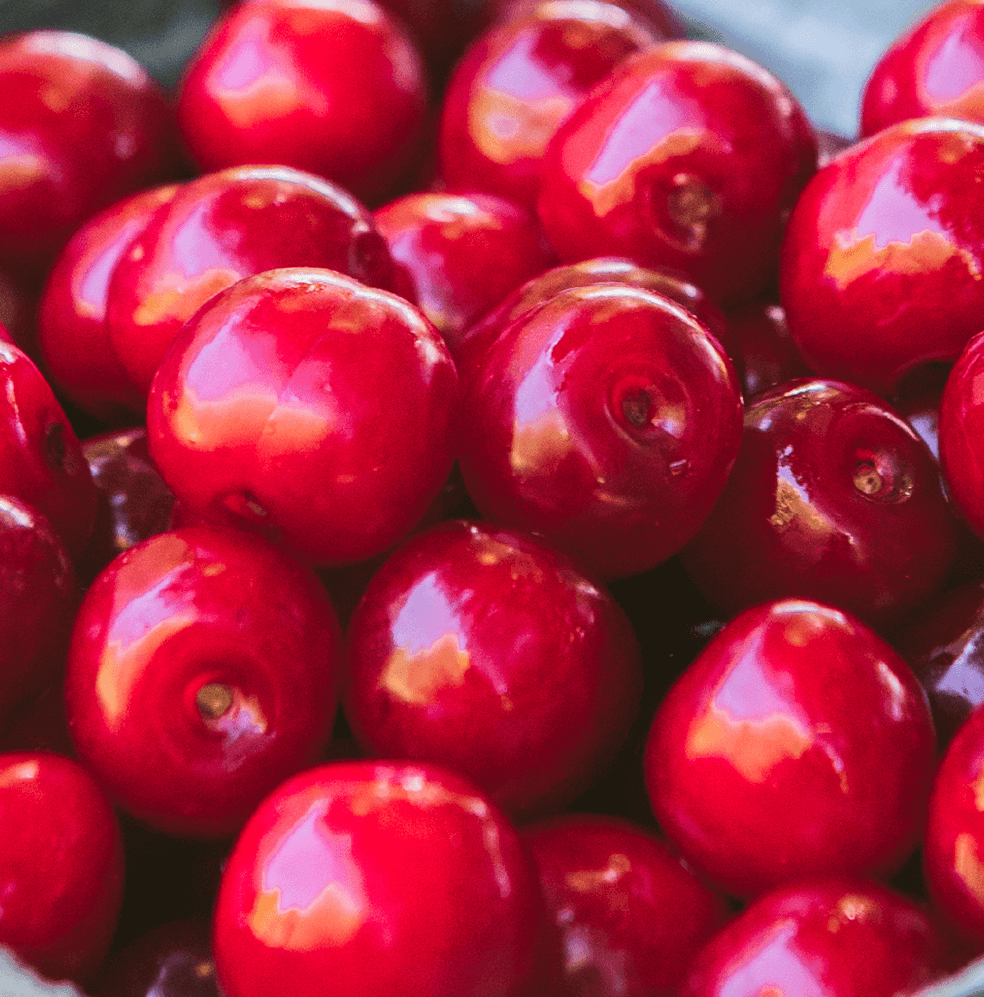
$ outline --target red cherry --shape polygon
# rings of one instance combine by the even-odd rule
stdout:
[[[374,220],[411,292],[405,296],[417,305],[442,334],[452,351],[469,326],[497,305],[511,292],[552,265],[555,259],[544,238],[536,216],[499,197],[486,194],[455,195],[444,193],[415,193],[400,198],[375,211]]]
[[[749,897],[777,885],[806,877],[839,874],[890,875],[900,868],[920,837],[936,759],[936,738],[925,694],[908,665],[876,634],[844,613],[816,603],[790,600],[757,606],[731,620],[675,683],[654,717],[645,756],[646,779],[654,812],[663,830],[696,870],[727,891]]]
[[[559,126],[598,83],[605,79],[625,58],[663,40],[645,21],[613,3],[577,0],[554,0],[531,6],[496,24],[479,37],[456,65],[442,102],[438,170],[450,190],[478,190],[493,193],[535,210],[545,149]]]
[[[741,382],[743,397],[747,400],[762,392],[796,378],[809,376],[811,372],[790,337],[784,311],[781,306],[767,299],[759,299],[729,313],[727,317],[728,329],[724,342],[735,365]]]
[[[428,87],[420,54],[403,25],[372,0],[255,0],[237,5],[222,15],[186,66],[180,89],[178,115],[182,136],[202,171],[255,163],[281,163],[327,177],[368,202],[378,203],[393,191],[403,169],[410,165],[421,135]]]
[[[103,792],[78,762],[43,752],[0,754],[0,889],[4,898],[0,913],[0,945],[8,947],[21,959],[51,979],[85,979],[97,969],[108,950],[119,915],[123,881],[123,851],[117,819]]]
[[[783,221],[816,165],[817,141],[805,114],[787,89],[758,65],[732,51],[711,43],[688,41],[661,44],[625,61],[561,124],[545,155],[538,208],[546,231],[561,259],[568,262],[600,255],[624,255],[644,266],[674,268],[718,300],[747,300],[765,291],[775,278]]]
[[[984,301],[984,216],[979,209],[978,178],[984,168],[984,126],[930,117],[896,125],[842,152],[813,178],[798,201],[790,219],[783,248],[779,288],[791,335],[811,368],[821,376],[843,379],[889,395],[908,374],[933,361],[953,362],[971,336],[980,330]]]
[[[727,909],[724,899],[703,884],[658,837],[625,821],[593,815],[571,814],[525,827],[522,834],[536,861],[547,902],[564,944],[564,982],[558,997],[581,997],[585,995],[618,995],[622,997],[646,997],[677,992],[698,952],[725,920]]]
[[[627,618],[610,597],[543,542],[515,531],[461,521],[438,526],[407,541],[378,569],[351,620],[349,629],[350,663],[343,699],[347,716],[364,751],[374,757],[410,758],[444,765],[468,776],[503,808],[512,813],[540,813],[567,805],[597,777],[619,748],[638,709],[642,678],[638,646]]]
[[[70,728],[80,757],[98,776],[125,810],[155,827],[184,836],[217,837],[234,833],[261,799],[282,780],[318,758],[328,739],[334,714],[339,654],[338,624],[325,590],[313,573],[259,539],[237,532],[188,529],[154,536],[117,558],[90,586],[78,615],[69,656],[66,690]]]
[[[984,123],[984,112],[980,84],[984,82],[984,8],[974,0],[950,0],[938,4],[902,35],[881,55],[864,88],[861,106],[861,135],[868,136],[907,119],[934,116],[965,119]]]
[[[879,627],[896,622],[943,586],[955,561],[956,523],[941,489],[939,468],[917,433],[880,398],[852,384],[814,379],[790,381],[758,396],[746,407],[744,432],[736,465],[716,505],[693,541],[680,554],[685,567],[709,601],[728,615],[767,599],[797,596],[829,602]]]
[[[468,781],[440,769],[403,763],[333,763],[308,771],[285,783],[258,808],[241,834],[224,870],[214,920],[214,951],[221,988],[228,997],[285,997],[305,993],[331,993],[333,997],[366,997],[368,978],[373,997],[530,997],[551,992],[538,984],[547,921],[533,866],[513,827]]]
[[[414,527],[447,479],[453,463],[458,396],[457,374],[443,340],[420,312],[396,296],[367,287],[332,271],[299,268],[273,271],[244,280],[216,296],[183,329],[159,368],[148,404],[148,438],[151,457],[180,502],[191,510],[263,531],[306,560],[319,566],[360,561],[390,548]]]
[[[25,273],[49,265],[73,232],[89,217],[125,196],[169,177],[176,159],[174,122],[162,90],[138,63],[120,49],[85,35],[55,30],[36,30],[8,36],[0,43],[0,90],[5,94],[0,114],[0,262]]]
[[[664,296],[626,285],[598,285],[565,290],[506,328],[484,353],[466,388],[460,465],[468,492],[484,516],[544,535],[590,571],[610,578],[638,573],[665,561],[695,533],[720,492],[737,453],[740,434],[741,398],[733,368],[717,342],[694,317]]]
[[[946,969],[943,940],[924,909],[905,896],[869,881],[850,879],[823,879],[780,888],[759,898],[716,936],[698,958],[680,997],[769,997],[773,995],[816,994],[825,997],[896,997],[901,994],[911,994],[940,977]]]

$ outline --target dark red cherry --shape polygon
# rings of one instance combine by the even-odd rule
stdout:
[[[0,263],[26,273],[49,265],[74,231],[89,217],[123,197],[169,177],[177,158],[173,117],[161,89],[129,54],[98,39],[66,31],[38,30],[6,36],[0,44],[0,90],[4,95],[0,118]]]
[[[80,443],[65,413],[42,374],[31,360],[16,346],[0,343],[0,493],[11,496],[35,508],[44,516],[75,559],[82,555],[92,533],[97,507],[97,495]]]
[[[444,340],[418,310],[401,299],[331,271],[299,268],[273,271],[246,279],[213,298],[184,328],[159,368],[148,404],[148,439],[151,457],[177,498],[193,514],[204,514],[264,532],[308,562],[322,566],[360,561],[389,549],[415,526],[446,482],[453,463],[458,416],[458,379]]]
[[[624,821],[595,815],[571,814],[524,827],[522,834],[536,862],[547,903],[563,942],[564,980],[557,997],[646,997],[677,992],[698,952],[725,921],[728,910],[724,899],[704,884],[658,836]]]
[[[482,193],[464,195],[419,192],[402,197],[375,211],[374,219],[410,292],[404,296],[419,306],[453,349],[467,329],[504,299],[511,292],[552,265],[555,258],[542,233],[536,215],[500,197]]]
[[[189,528],[152,537],[118,557],[90,586],[76,620],[66,682],[69,724],[78,753],[125,810],[154,827],[185,836],[218,837],[235,833],[258,802],[279,782],[319,758],[329,737],[334,715],[340,653],[337,621],[326,592],[314,573],[260,539],[241,532]]]
[[[220,984],[225,997],[281,997],[330,991],[333,997],[365,997],[368,985],[374,997],[527,997],[551,993],[540,978],[548,921],[533,864],[513,827],[471,783],[443,769],[406,763],[352,762],[315,767],[283,784],[257,809],[240,836],[226,866],[214,917],[214,951]]]
[[[984,216],[979,209],[978,179],[984,167],[984,126],[933,117],[895,125],[842,152],[810,181],[792,212],[783,247],[779,287],[791,335],[811,368],[821,376],[847,380],[888,395],[913,371],[932,362],[953,362],[971,336],[980,331],[984,297]]]
[[[914,848],[922,832],[930,787],[936,766],[936,737],[925,694],[908,665],[875,633],[838,609],[793,599],[760,605],[733,618],[677,680],[655,715],[646,749],[645,770],[653,809],[661,827],[695,869],[732,894],[750,897],[782,883],[829,874],[889,875],[898,870]]]
[[[108,291],[107,316],[111,346],[130,378],[146,398],[153,375],[168,345],[183,325],[209,298],[242,278],[280,267],[305,266],[334,269],[366,284],[390,289],[394,280],[393,261],[368,211],[344,190],[313,175],[285,167],[254,166],[227,170],[201,177],[184,185],[138,232],[113,269]]]
[[[759,299],[727,314],[728,330],[724,342],[736,367],[746,401],[759,393],[796,378],[809,376],[811,372],[790,337],[784,311],[781,306],[767,299]]]
[[[925,909],[902,894],[868,881],[847,878],[815,880],[779,888],[755,901],[713,939],[698,958],[681,993],[682,997],[775,997],[779,995],[814,994],[829,997],[891,997],[913,993],[941,977],[947,968],[944,941]]]
[[[645,21],[619,6],[599,0],[554,0],[527,7],[491,27],[472,44],[455,67],[442,101],[438,171],[450,190],[488,191],[535,210],[540,183],[544,152],[561,122],[627,57],[663,40],[663,36]]]
[[[510,324],[484,352],[466,387],[460,465],[468,492],[485,517],[542,534],[587,568],[606,577],[628,576],[664,562],[696,532],[721,490],[736,455],[740,436],[741,399],[734,370],[719,344],[694,317],[663,295],[625,285],[597,285],[560,292],[541,307]]]
[[[0,943],[42,974],[53,979],[84,980],[98,968],[108,950],[117,923],[122,895],[124,858],[118,822],[108,799],[89,773],[76,762],[55,754],[25,752],[0,754],[0,890],[4,899],[0,912]]]
[[[547,233],[562,260],[569,262],[601,255],[624,255],[644,266],[675,268],[717,300],[747,300],[765,291],[774,280],[784,219],[816,166],[817,146],[814,130],[797,102],[783,85],[754,62],[713,43],[686,41],[661,44],[625,61],[561,124],[545,155],[538,208]]]
[[[422,131],[428,87],[420,53],[402,23],[371,0],[255,0],[235,6],[220,17],[186,66],[179,94],[178,117],[182,135],[194,160],[204,172],[246,164],[280,163],[318,174],[352,191],[360,199],[377,204],[391,194],[416,152]]]
[[[746,409],[744,431],[737,462],[717,504],[692,542],[681,553],[682,562],[707,598],[727,615],[767,599],[796,596],[832,603],[877,626],[897,622],[941,587],[954,564],[957,524],[942,492],[938,465],[917,433],[880,398],[854,384],[803,378],[783,384],[752,399]]]
[[[173,199],[179,188],[170,184],[133,195],[104,210],[80,227],[61,253],[46,282],[38,313],[38,347],[44,370],[56,388],[78,408],[105,423],[131,422],[145,409],[145,396],[132,382],[111,344],[107,318],[107,299],[110,282],[117,264],[160,206]]]
[[[984,7],[974,0],[949,0],[938,4],[896,40],[881,56],[867,81],[862,96],[860,129],[864,137],[907,119],[934,116],[965,119],[984,123],[984,102],[981,95],[981,85],[984,81]]]
[[[596,779],[620,746],[638,709],[642,678],[638,645],[628,620],[610,596],[542,541],[514,530],[458,521],[432,528],[404,543],[375,574],[349,624],[350,665],[343,695],[344,709],[359,742],[370,757],[409,758],[443,765],[467,775],[507,812],[525,815],[563,808]]]

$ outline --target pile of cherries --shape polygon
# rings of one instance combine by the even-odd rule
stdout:
[[[226,8],[168,95],[129,56],[97,39],[46,29],[0,38],[0,944],[39,975],[109,997],[903,997],[984,955],[984,90],[984,0],[946,0],[883,54],[865,90],[858,137],[818,134],[788,88],[758,65],[718,44],[688,39],[663,0],[243,0]]]

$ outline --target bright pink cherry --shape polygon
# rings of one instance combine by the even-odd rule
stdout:
[[[443,769],[406,763],[333,763],[309,770],[282,785],[258,808],[241,834],[225,867],[214,918],[214,950],[220,984],[226,997],[295,997],[299,994],[342,997],[486,997],[539,997],[550,993],[543,980],[547,918],[533,865],[513,827],[470,782]]]
[[[388,549],[410,532],[444,485],[453,464],[458,416],[458,379],[445,343],[420,311],[394,295],[367,287],[334,271],[298,268],[273,271],[246,279],[213,298],[181,331],[157,373],[148,406],[148,439],[151,457],[179,501],[191,511],[262,531],[307,561],[322,566],[362,560]]]
[[[466,385],[460,466],[469,493],[483,516],[541,534],[591,571],[607,577],[627,576],[661,564],[694,535],[723,487],[738,450],[742,405],[734,369],[718,343],[690,313],[660,294],[626,285],[599,284],[560,292],[507,327],[482,354]]]
[[[548,236],[565,263],[600,255],[624,255],[647,267],[667,267],[679,271],[717,300],[747,300],[765,291],[774,280],[784,220],[816,166],[817,138],[801,107],[784,86],[756,63],[713,43],[684,41],[661,44],[630,58],[597,87],[562,124],[549,145],[544,162],[538,208]]]
[[[771,997],[814,994],[824,997],[894,997],[913,993],[941,977],[948,968],[944,940],[925,909],[906,896],[862,878],[813,879],[779,888],[757,899],[715,937],[698,958],[681,993],[682,997]]]
[[[678,679],[655,715],[646,748],[645,771],[653,810],[661,827],[695,870],[729,892],[746,897],[803,877],[839,874],[890,875],[899,869],[921,836],[929,792],[936,765],[936,737],[925,694],[908,665],[874,632],[835,608],[793,599],[760,605],[733,618]]]
[[[321,175],[349,190],[364,201],[378,203],[394,190],[416,152],[422,130],[428,86],[420,53],[403,24],[372,0],[254,0],[235,6],[220,17],[186,67],[180,89],[178,113],[182,135],[194,160],[203,171],[256,163],[280,163]]]
[[[782,252],[780,289],[790,333],[810,367],[821,376],[842,379],[889,395],[908,374],[931,362],[953,363],[971,336],[980,331],[984,297],[984,215],[979,208],[978,179],[984,168],[984,126],[935,117],[897,124],[842,152],[810,181],[791,216]]]
[[[564,946],[564,981],[558,997],[644,997],[677,991],[699,951],[727,918],[725,899],[705,885],[658,836],[625,821],[594,815],[570,814],[526,826],[522,834],[536,862],[546,899]]]
[[[124,858],[119,826],[110,803],[90,774],[78,763],[53,753],[0,753],[0,892],[4,898],[0,913],[0,944],[11,949],[20,959],[52,979],[85,979],[98,968],[109,948],[118,919],[122,896]]]
[[[377,570],[349,624],[350,666],[343,696],[346,714],[362,747],[373,757],[410,758],[444,765],[468,776],[506,810],[513,813],[540,813],[567,805],[596,778],[617,752],[637,711],[642,680],[638,646],[627,618],[607,593],[582,575],[568,559],[537,539],[514,530],[458,521],[435,527],[407,541]]]
[[[125,810],[155,827],[186,836],[218,837],[235,833],[261,799],[282,780],[318,759],[329,737],[334,714],[340,652],[337,620],[326,592],[314,573],[258,538],[233,530],[186,529],[154,536],[119,556],[90,586],[76,621],[66,683],[69,722],[78,753]]]

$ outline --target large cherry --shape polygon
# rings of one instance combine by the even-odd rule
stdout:
[[[442,764],[466,774],[508,812],[526,814],[564,807],[591,783],[619,748],[637,711],[643,678],[638,647],[628,619],[609,595],[581,574],[568,559],[534,537],[490,525],[458,521],[438,526],[407,541],[377,570],[349,625],[350,666],[343,698],[346,714],[363,748],[373,757],[410,758]]]
[[[468,492],[484,516],[542,534],[592,571],[607,577],[630,575],[661,564],[695,534],[721,490],[738,452],[742,406],[736,375],[721,346],[691,314],[664,296],[632,286],[604,284],[561,291],[539,308],[512,322],[484,352],[466,384],[460,465]]]
[[[189,528],[152,537],[119,556],[90,586],[77,618],[69,655],[66,688],[69,723],[78,754],[129,813],[158,828],[185,836],[218,837],[234,833],[266,793],[285,778],[318,759],[329,738],[334,714],[340,655],[338,623],[325,590],[314,573],[260,539],[241,532]]]
[[[908,665],[875,633],[837,609],[799,599],[755,606],[730,621],[675,683],[653,719],[645,757],[646,778],[654,811],[662,828],[696,870],[735,895],[752,896],[777,885],[810,876],[834,874],[890,875],[899,869],[920,838],[936,760],[936,737],[925,694]]]
[[[458,403],[458,376],[443,339],[419,311],[395,295],[375,290],[331,270],[297,268],[272,271],[243,280],[217,295],[186,324],[159,368],[148,404],[148,440],[151,457],[173,492],[191,513],[231,520],[269,535],[309,562],[322,566],[360,561],[389,549],[412,529],[444,485],[453,464]]]
[[[552,992],[544,982],[547,917],[533,864],[513,827],[469,781],[442,769],[406,763],[335,763],[312,769],[283,784],[258,808],[242,832],[225,867],[214,919],[214,950],[220,984],[226,997],[293,997],[300,994],[341,997],[487,997],[538,997]]]
[[[954,562],[957,524],[941,489],[939,467],[918,434],[881,399],[856,385],[817,379],[801,379],[785,383],[752,399],[745,412],[744,432],[737,462],[713,511],[681,557],[689,573],[710,601],[729,615],[763,600],[792,596],[816,599],[836,605],[877,626],[894,624],[942,586]]]

